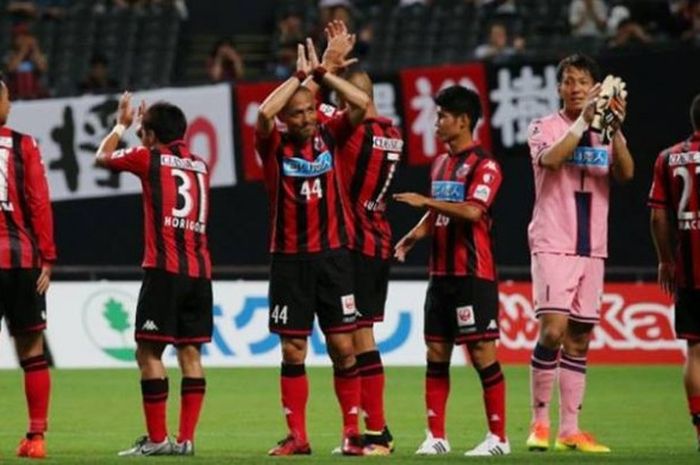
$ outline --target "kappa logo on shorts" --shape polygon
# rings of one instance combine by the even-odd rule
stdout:
[[[159,329],[157,325],[151,320],[149,319],[144,322],[141,329],[147,331],[156,331]]]
[[[355,315],[357,311],[355,303],[354,294],[350,294],[341,296],[341,303],[344,315]]]
[[[475,317],[473,309],[473,306],[469,305],[470,306],[457,307],[456,309],[457,323],[459,327],[471,326],[475,325]]]

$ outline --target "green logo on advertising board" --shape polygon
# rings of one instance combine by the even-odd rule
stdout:
[[[102,290],[92,295],[87,299],[83,311],[83,322],[87,333],[91,341],[106,354],[115,359],[127,362],[134,361],[135,344],[133,338],[133,333],[136,304],[136,299],[126,292],[114,290]]]

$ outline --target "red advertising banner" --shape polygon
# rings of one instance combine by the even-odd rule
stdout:
[[[278,82],[264,82],[262,83],[239,83],[235,86],[236,98],[236,103],[240,141],[242,153],[242,168],[245,181],[255,181],[262,180],[263,176],[261,160],[256,152],[254,143],[255,131],[259,105],[279,84]]]
[[[675,339],[673,327],[673,305],[669,298],[663,294],[656,283],[607,283],[603,297],[600,324],[595,327],[590,346],[589,360],[598,363],[644,364],[667,363],[681,363],[684,359],[685,342]],[[531,293],[531,284],[524,282],[504,282],[499,285],[501,336],[499,351],[500,362],[509,363],[528,363],[537,338],[538,324],[534,316]]]
[[[403,98],[404,120],[403,124],[406,144],[408,148],[408,162],[413,165],[424,164],[430,164],[435,156],[444,151],[443,145],[435,136],[436,108],[433,98],[438,91],[446,87],[457,84],[475,90],[481,97],[483,115],[476,128],[476,138],[481,141],[485,148],[491,151],[490,111],[485,67],[480,63],[438,67],[405,69],[400,72]]]

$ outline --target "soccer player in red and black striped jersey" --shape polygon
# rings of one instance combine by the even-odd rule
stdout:
[[[357,362],[361,381],[361,408],[365,414],[364,455],[389,455],[393,450],[393,439],[386,424],[383,399],[385,382],[383,365],[374,336],[373,324],[383,321],[388,287],[392,247],[392,232],[386,213],[387,206],[386,199],[403,151],[403,142],[400,131],[391,120],[380,116],[373,103],[373,85],[368,73],[358,69],[351,69],[342,76],[369,96],[371,100],[365,119],[355,130],[349,140],[341,146],[338,161],[338,168],[348,221],[348,244],[353,262],[355,289],[355,302],[358,310],[357,327],[353,337]],[[339,110],[332,106],[324,104],[319,107],[319,121],[326,121],[338,116],[347,106],[340,97]]]
[[[434,455],[450,452],[445,432],[445,411],[449,390],[449,365],[454,344],[466,344],[471,360],[481,379],[489,431],[485,440],[465,455],[498,455],[511,453],[505,430],[505,380],[496,356],[496,341],[499,337],[497,279],[491,234],[492,221],[491,206],[501,184],[502,176],[499,164],[473,137],[473,132],[481,113],[479,95],[461,86],[453,86],[440,91],[435,98],[437,109],[436,133],[448,148],[448,153],[437,156],[432,165],[430,198],[413,192],[396,194],[395,199],[417,208],[426,208],[427,212],[420,221],[395,247],[395,255],[401,262],[417,241],[429,235],[433,238],[430,259],[430,280],[425,303],[425,338],[427,347],[426,402],[429,429],[428,436],[416,453],[423,455]]]
[[[42,458],[46,456],[44,434],[47,428],[47,417],[50,392],[50,376],[45,356],[43,331],[46,327],[46,306],[45,295],[50,283],[52,265],[56,259],[56,250],[53,237],[53,221],[48,187],[41,155],[36,140],[29,136],[15,131],[5,126],[10,110],[10,98],[8,88],[0,76],[0,319],[4,317],[14,341],[19,361],[24,373],[24,385],[29,417],[29,427],[16,452],[19,457]]]
[[[145,273],[136,311],[135,337],[137,342],[136,359],[141,372],[141,387],[148,434],[138,440],[132,448],[124,451],[119,455],[194,455],[194,434],[205,392],[205,379],[200,356],[201,344],[211,340],[213,326],[210,254],[207,243],[207,226],[210,172],[205,161],[191,153],[183,141],[187,126],[185,115],[177,106],[164,102],[158,102],[148,107],[142,102],[138,111],[138,133],[142,146],[116,151],[122,133],[133,123],[135,111],[131,108],[131,94],[125,93],[120,99],[118,110],[118,124],[102,142],[96,156],[96,164],[115,170],[131,172],[140,178],[143,189],[145,248],[143,266]],[[168,343],[175,345],[182,374],[179,435],[173,443],[167,436],[166,407],[169,388],[167,375],[161,357]]]
[[[350,105],[350,110],[323,124],[318,124],[313,94],[301,84],[311,70],[304,45],[299,45],[296,73],[271,93],[261,105],[256,130],[256,148],[263,162],[266,186],[269,194],[271,228],[270,241],[271,263],[269,328],[280,336],[282,348],[281,386],[282,401],[289,430],[289,435],[270,451],[270,455],[310,454],[304,416],[309,388],[304,365],[308,336],[311,332],[315,313],[325,334],[334,369],[334,386],[343,414],[343,436],[342,453],[349,455],[362,455],[362,447],[357,427],[360,398],[360,385],[352,341],[352,332],[356,329],[352,266],[347,248],[347,233],[339,180],[336,169],[339,148],[350,136],[353,130],[364,118],[369,102],[368,96],[346,81],[328,71],[331,63],[325,63],[313,70],[314,79],[341,94]],[[275,123],[276,116],[286,125],[286,132],[280,132]],[[307,40],[308,50],[313,48],[311,41]]]
[[[700,94],[692,102],[690,114],[694,132],[689,138],[659,153],[654,166],[653,182],[648,203],[651,210],[651,231],[658,258],[658,280],[664,291],[675,296],[675,326],[676,336],[687,341],[687,355],[684,376],[685,389],[692,421],[695,426],[700,451]]]

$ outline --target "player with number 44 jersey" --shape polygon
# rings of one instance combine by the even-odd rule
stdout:
[[[204,397],[206,384],[201,363],[201,344],[210,341],[213,327],[212,308],[211,265],[207,242],[207,224],[210,169],[203,160],[189,151],[183,140],[188,123],[181,109],[166,102],[158,102],[148,107],[142,101],[136,116],[131,107],[131,94],[125,93],[120,99],[116,127],[102,142],[96,155],[96,164],[113,170],[131,172],[140,178],[142,184],[145,238],[144,276],[136,311],[135,336],[137,343],[136,357],[141,373],[141,389],[148,434],[138,439],[132,447],[118,454],[124,456],[165,455],[193,455],[194,433]],[[173,443],[167,435],[166,407],[169,388],[167,375],[161,359],[167,343],[175,345],[182,373],[179,435]],[[115,150],[122,135],[136,117],[141,146],[122,150]]]

